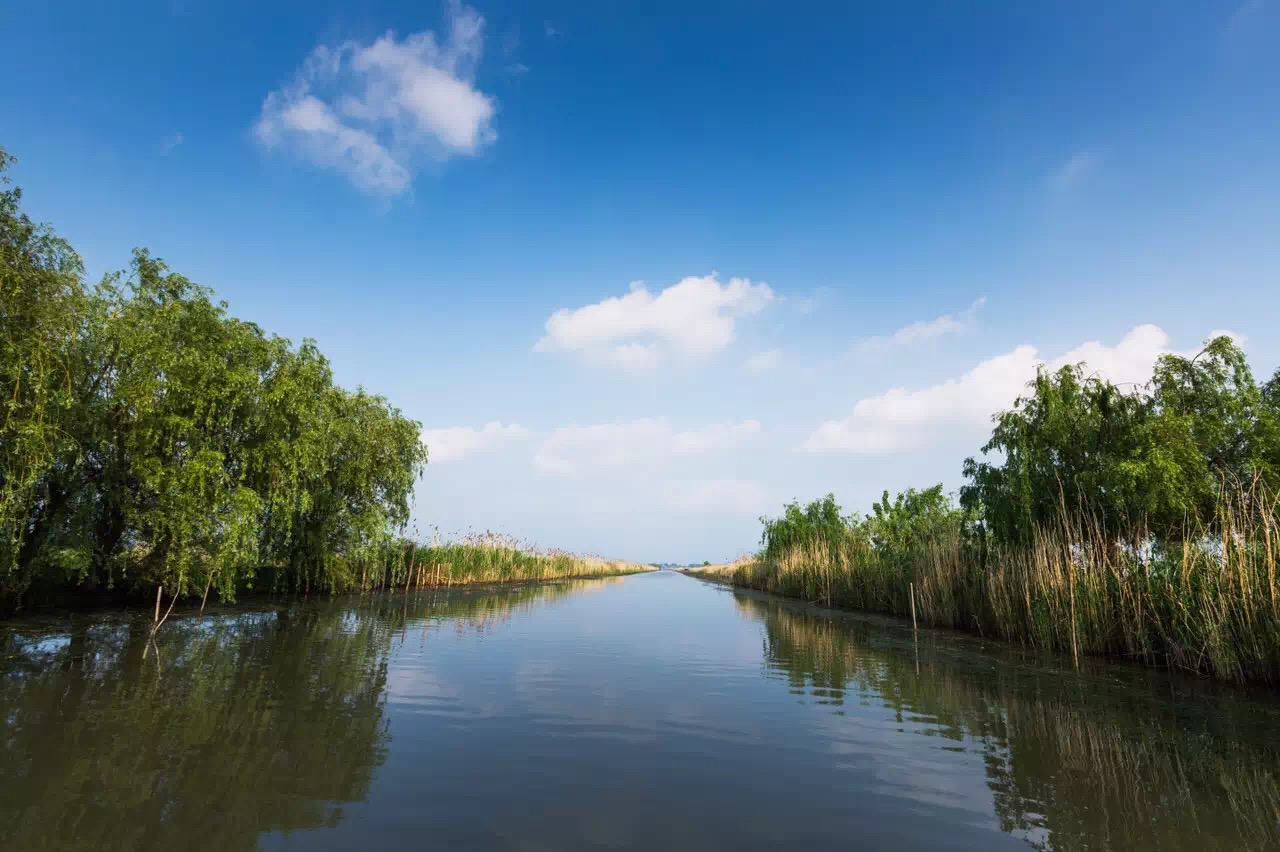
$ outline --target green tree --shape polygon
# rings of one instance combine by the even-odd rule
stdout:
[[[211,292],[175,272],[145,250],[135,252],[129,275],[110,274],[91,292],[83,285],[80,260],[65,242],[20,212],[21,192],[7,186],[0,194],[0,246],[4,259],[0,315],[0,599],[109,588],[134,592],[162,587],[171,596],[216,592],[225,599],[264,580],[279,589],[338,591],[349,588],[370,565],[380,565],[395,532],[407,523],[412,486],[427,457],[418,426],[377,395],[336,387],[328,363],[309,339],[297,348],[230,314]]]
[[[20,593],[33,581],[28,566],[38,545],[63,508],[64,498],[48,489],[48,476],[71,444],[66,425],[74,396],[76,350],[86,309],[82,261],[66,242],[46,226],[34,222],[20,210],[22,190],[12,186],[5,172],[14,160],[0,148],[0,593]]]
[[[982,447],[983,454],[999,454],[1000,462],[965,460],[963,471],[969,481],[961,491],[962,506],[978,515],[998,540],[1026,542],[1037,525],[1055,522],[1062,514],[1085,515],[1107,527],[1119,527],[1143,507],[1134,503],[1135,495],[1143,494],[1142,472],[1137,463],[1143,437],[1142,428],[1150,413],[1150,400],[1135,391],[1124,391],[1095,375],[1087,374],[1085,365],[1079,363],[1051,372],[1042,368],[1029,386],[1031,393],[1016,400],[1012,408],[997,415],[990,440]]]

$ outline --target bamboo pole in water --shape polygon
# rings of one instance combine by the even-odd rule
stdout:
[[[910,604],[913,626],[913,632],[918,630],[914,592],[914,583],[909,583]]]

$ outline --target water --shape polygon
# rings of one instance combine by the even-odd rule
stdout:
[[[1226,850],[1280,848],[1280,704],[1275,693],[1247,692],[1127,666],[1091,664],[1079,673],[1052,659],[945,632],[913,632],[896,621],[820,611],[661,572],[623,579],[230,609],[200,617],[175,615],[150,647],[147,616],[103,615],[15,622],[0,629],[0,848],[276,850],[437,848],[442,849],[1097,849]]]

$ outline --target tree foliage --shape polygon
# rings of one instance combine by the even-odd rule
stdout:
[[[143,249],[136,252],[129,273],[108,276],[95,287],[86,287],[81,260],[64,240],[20,211],[21,192],[4,184],[0,197],[0,406],[0,599],[73,588],[134,590],[162,586],[173,596],[215,589],[224,599],[257,582],[299,591],[344,589],[407,519],[413,483],[426,457],[417,425],[378,396],[337,387],[326,360],[310,339],[297,346],[232,316],[210,291],[173,272]],[[10,160],[0,151],[0,172]]]
[[[1237,343],[1219,335],[1192,357],[1170,353],[1157,360],[1149,383],[1121,388],[1091,373],[1084,364],[1039,371],[1023,396],[996,418],[981,461],[968,458],[958,506],[940,486],[881,497],[868,517],[843,516],[832,495],[803,507],[792,502],[779,519],[765,519],[764,549],[755,560],[736,569],[734,582],[813,601],[909,616],[923,623],[963,628],[1073,654],[1112,654],[1239,680],[1280,681],[1280,589],[1276,568],[1280,545],[1280,373],[1260,386]]]
[[[998,454],[996,461],[965,460],[964,472],[969,482],[960,492],[963,505],[977,514],[996,540],[1026,543],[1036,528],[1062,519],[1064,513],[1135,541],[1178,540],[1183,530],[1214,525],[1224,489],[1241,489],[1259,481],[1273,491],[1280,485],[1280,407],[1275,378],[1266,388],[1258,386],[1241,349],[1227,336],[1218,336],[1192,358],[1167,353],[1158,360],[1149,384],[1124,390],[1086,371],[1086,365],[1066,366],[1052,374],[1042,369],[1029,387],[1031,393],[997,416],[984,454]]]

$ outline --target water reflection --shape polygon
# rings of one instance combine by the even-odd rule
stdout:
[[[149,647],[149,619],[75,616],[67,624],[17,623],[0,629],[0,698],[4,727],[0,763],[0,848],[254,850],[262,833],[334,826],[343,818],[345,805],[366,799],[374,772],[386,757],[389,738],[385,715],[389,657],[410,624],[421,638],[438,629],[484,634],[538,603],[584,591],[596,580],[482,591],[443,591],[172,617]]]
[[[413,848],[547,849],[1019,849],[1266,849],[1280,847],[1280,702],[1266,696],[1111,664],[1077,673],[1050,659],[947,633],[921,632],[918,645],[901,623],[828,613],[666,574],[494,589],[454,589],[181,615],[169,619],[156,647],[148,648],[149,619],[104,615],[0,626],[0,848],[186,850]]]
[[[1161,675],[1125,667],[1078,675],[1063,671],[1060,661],[1006,653],[1003,660],[957,648],[954,634],[925,632],[916,651],[908,630],[894,629],[870,619],[845,618],[755,596],[737,595],[738,609],[763,620],[767,666],[798,694],[841,715],[847,701],[882,706],[897,726],[894,734],[929,736],[951,741],[953,751],[980,753],[1001,828],[1037,848],[1060,850],[1097,849],[1224,850],[1280,848],[1280,715],[1263,701],[1200,681],[1169,680],[1169,687],[1182,693],[1165,702],[1149,688]]]

